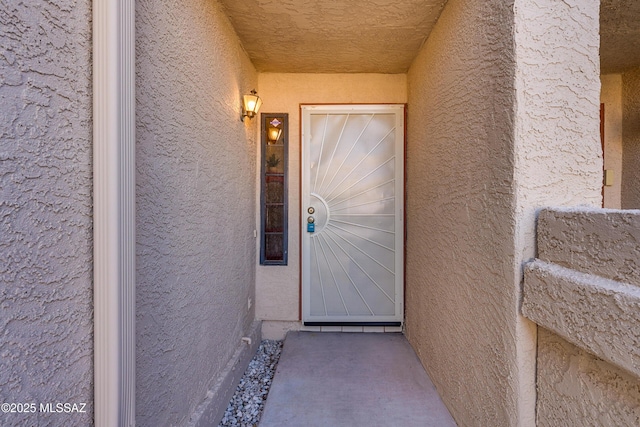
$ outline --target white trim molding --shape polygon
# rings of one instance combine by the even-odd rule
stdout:
[[[94,241],[94,417],[96,426],[127,427],[135,425],[135,41],[135,0],[93,0],[93,83]]]

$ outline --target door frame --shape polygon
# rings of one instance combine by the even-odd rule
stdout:
[[[299,112],[300,134],[300,204],[299,208],[300,234],[299,238],[300,256],[300,276],[299,319],[304,326],[402,326],[404,322],[406,289],[406,146],[407,105],[402,103],[359,103],[355,104],[335,103],[301,103]],[[396,252],[396,267],[401,270],[396,272],[396,314],[390,319],[368,321],[360,319],[354,320],[317,321],[305,320],[305,300],[304,283],[307,272],[305,270],[305,262],[304,237],[306,232],[304,188],[305,184],[304,180],[305,158],[307,151],[305,147],[305,129],[307,124],[305,120],[305,110],[314,111],[332,111],[338,113],[361,112],[369,112],[385,110],[396,112],[397,116],[401,121],[401,125],[396,127],[402,134],[396,141],[395,155],[400,162],[399,168],[396,172],[396,179],[401,181],[395,185],[395,196],[402,198],[396,206],[396,226],[397,233],[395,237],[396,245],[401,244],[401,250]]]

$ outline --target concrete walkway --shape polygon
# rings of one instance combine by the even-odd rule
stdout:
[[[396,426],[445,427],[456,425],[408,342],[402,334],[376,333],[336,333],[290,332],[286,337],[283,350],[259,426],[264,427],[283,427],[287,426],[306,427],[392,427]]]

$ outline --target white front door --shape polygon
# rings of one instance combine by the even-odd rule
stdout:
[[[373,324],[400,325],[403,319],[404,255],[404,105],[319,105],[302,107],[302,296],[303,320],[306,325],[323,324]]]

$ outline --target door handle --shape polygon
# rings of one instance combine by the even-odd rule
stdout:
[[[314,217],[310,216],[307,219],[307,232],[311,233],[315,232],[315,221]]]

